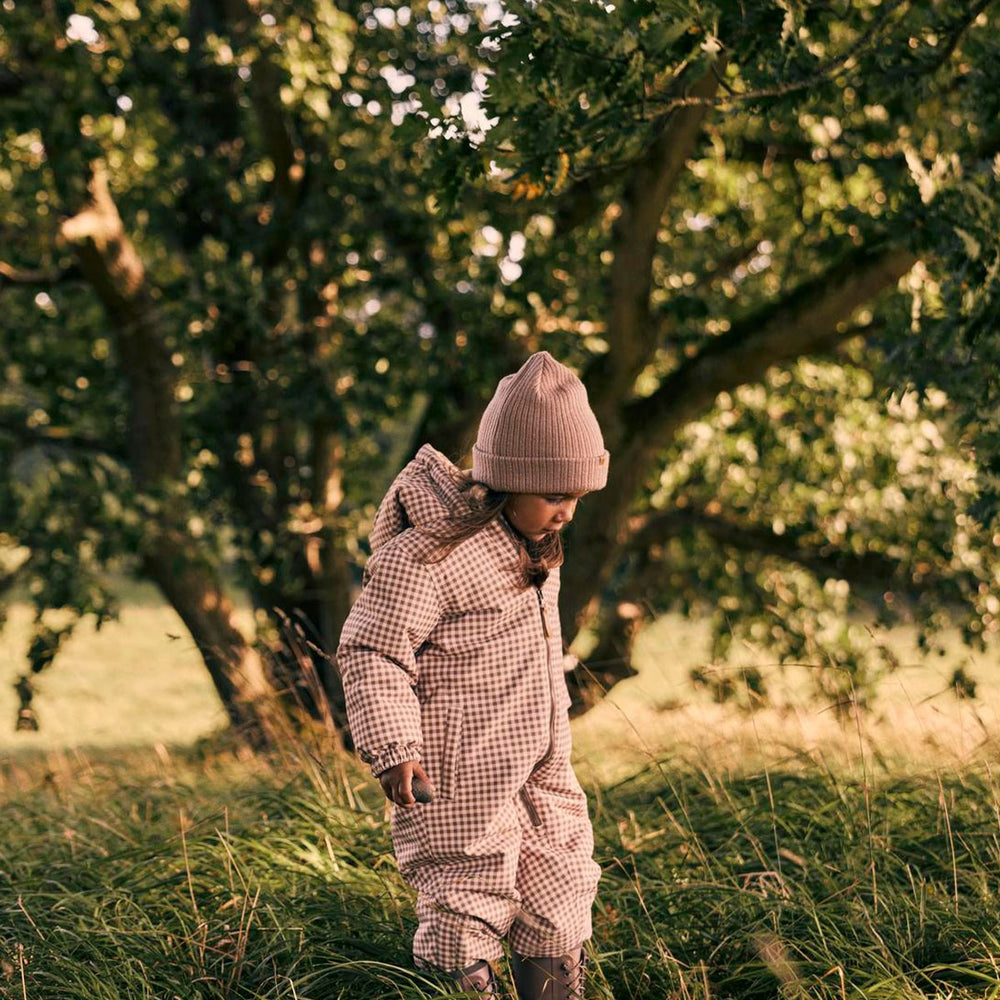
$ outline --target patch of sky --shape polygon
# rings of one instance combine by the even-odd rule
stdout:
[[[385,81],[394,94],[400,94],[416,84],[416,77],[411,74],[401,70],[394,66],[384,66],[380,71],[380,75]]]
[[[89,16],[78,14],[70,14],[67,20],[66,37],[69,41],[76,41],[88,45],[97,44],[100,40],[100,35],[96,29],[95,22]]]
[[[522,273],[522,267],[519,262],[524,258],[527,242],[524,232],[516,231],[511,234],[508,243],[507,254],[498,264],[503,284],[510,284],[518,279]]]
[[[713,217],[699,212],[697,213],[685,213],[685,223],[688,229],[695,232],[702,231],[714,225],[717,220]]]

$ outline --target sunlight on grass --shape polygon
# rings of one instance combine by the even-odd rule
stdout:
[[[43,767],[12,765],[0,790],[0,879],[17,891],[0,893],[0,995],[86,1000],[93,997],[290,998],[301,1000],[406,1000],[457,995],[433,977],[414,971],[410,956],[415,896],[396,871],[381,793],[356,760],[326,753],[308,737],[281,760],[252,755],[238,759],[222,747],[172,755],[140,749],[47,754]],[[604,871],[595,907],[590,1000],[744,1000],[748,998],[943,998],[971,1000],[1000,994],[1000,960],[994,880],[1000,790],[989,771],[969,769],[935,776],[893,775],[876,764],[863,780],[809,759],[739,776],[674,760],[594,791],[595,856]]]
[[[809,699],[808,667],[779,667],[762,649],[739,648],[723,668],[739,679],[741,667],[757,665],[766,680],[774,704],[741,711],[717,703],[690,683],[690,668],[707,664],[708,635],[704,624],[666,614],[640,636],[634,653],[639,675],[617,686],[604,702],[573,723],[576,768],[585,785],[615,781],[660,759],[706,761],[721,769],[745,768],[753,762],[791,760],[799,755],[821,753],[839,766],[858,762],[864,753],[904,767],[954,766],[990,751],[989,734],[999,731],[1000,685],[992,680],[990,664],[970,657],[970,672],[979,680],[977,699],[961,701],[949,689],[949,679],[956,663],[968,656],[956,636],[948,636],[949,656],[933,658],[917,652],[913,628],[897,627],[889,639],[903,667],[884,681],[873,710],[845,726],[833,711]],[[198,652],[178,617],[151,586],[121,580],[122,619],[97,632],[85,621],[51,668],[38,677],[35,708],[41,724],[40,733],[13,732],[17,703],[12,684],[23,669],[31,613],[25,604],[15,604],[0,637],[0,754],[69,748],[188,744],[225,726],[226,720]]]
[[[0,753],[24,750],[47,750],[72,746],[113,746],[161,743],[186,744],[224,724],[226,719],[199,653],[179,618],[150,585],[128,584],[120,621],[107,624],[98,633],[85,618],[51,667],[34,680],[37,692],[33,706],[40,723],[40,732],[13,732],[18,702],[12,685],[24,670],[32,613],[25,604],[12,604],[8,622],[0,634]]]
[[[872,710],[840,720],[836,712],[810,698],[808,666],[780,667],[763,650],[743,648],[723,668],[739,679],[741,668],[757,666],[767,682],[772,704],[739,708],[717,703],[690,683],[689,669],[707,662],[708,636],[704,626],[668,614],[640,635],[634,655],[640,674],[618,685],[603,702],[573,723],[576,770],[584,784],[607,784],[660,760],[706,765],[721,771],[746,772],[767,762],[788,764],[805,755],[841,768],[859,766],[874,758],[887,767],[922,770],[959,766],[990,759],[997,747],[993,735],[1000,730],[1000,687],[992,677],[991,653],[978,659],[961,648],[957,634],[944,637],[950,654],[942,658],[917,651],[914,628],[895,628],[889,640],[903,666],[884,680]],[[979,680],[976,699],[958,699],[948,684],[956,661],[969,657],[971,674]]]

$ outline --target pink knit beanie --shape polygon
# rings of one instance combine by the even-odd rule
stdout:
[[[609,458],[598,423],[589,405],[584,385],[576,375],[544,350],[532,355],[517,372],[502,378],[482,417],[473,451],[472,477],[497,491],[525,493],[565,493],[589,491],[604,488],[607,480]]]

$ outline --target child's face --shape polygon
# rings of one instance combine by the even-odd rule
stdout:
[[[514,493],[508,500],[504,508],[504,512],[511,523],[522,535],[535,540],[539,539],[549,532],[561,530],[563,526],[572,520],[578,500],[586,493],[556,493],[546,494]]]

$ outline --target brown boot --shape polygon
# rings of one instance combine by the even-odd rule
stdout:
[[[501,1000],[503,996],[500,989],[500,985],[492,966],[487,960],[482,960],[462,970],[451,971],[447,973],[458,983],[460,988],[475,997],[484,998],[495,998]]]
[[[511,950],[511,967],[519,1000],[583,1000],[585,970],[587,958],[582,946],[577,953],[553,957],[528,957]]]

